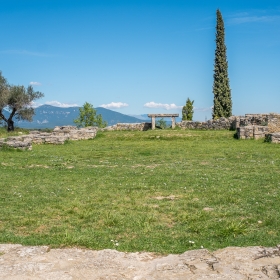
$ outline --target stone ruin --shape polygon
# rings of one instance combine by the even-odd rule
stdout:
[[[236,117],[236,123],[237,135],[238,139],[257,139],[264,138],[268,142],[276,143],[280,143],[280,114],[271,113],[269,114],[246,114],[245,117]]]
[[[227,129],[236,130],[238,139],[257,139],[264,138],[266,142],[280,143],[280,114],[269,113],[271,114],[247,114],[244,116],[232,116],[228,118],[222,118],[215,120],[209,120],[205,122],[187,121],[183,121],[176,123],[176,126],[182,129],[220,130]],[[147,122],[141,123],[119,123],[115,125],[100,129],[101,128],[95,127],[78,128],[75,126],[58,126],[50,133],[38,131],[30,131],[29,135],[11,136],[6,139],[1,137],[0,141],[0,147],[6,145],[15,148],[32,150],[32,144],[42,144],[46,143],[51,144],[63,144],[68,140],[75,140],[90,139],[95,137],[98,130],[103,131],[125,130],[140,131],[145,131],[152,128],[151,123]]]
[[[151,123],[143,122],[145,123],[119,123],[115,125],[104,128],[92,127],[80,128],[80,129],[75,126],[59,126],[55,127],[53,131],[49,133],[36,130],[30,131],[28,135],[12,136],[5,138],[0,138],[0,148],[6,145],[6,146],[19,149],[25,149],[32,150],[32,144],[64,144],[68,140],[78,140],[91,139],[95,137],[98,130],[102,131],[123,130],[130,130],[145,131],[151,128]]]
[[[102,131],[126,130],[139,131],[145,131],[152,128],[152,127],[151,123],[147,122],[142,122],[144,123],[118,123],[112,126],[110,126],[100,129]]]
[[[75,140],[90,139],[95,137],[99,128],[95,127],[78,128],[74,126],[56,126],[52,132],[48,133],[49,132],[31,131],[28,135],[12,136],[5,138],[0,138],[0,147],[6,145],[9,147],[32,150],[32,144],[64,144],[68,140]]]
[[[225,118],[223,117],[218,119],[205,121],[205,122],[181,120],[183,121],[176,123],[176,127],[177,126],[182,129],[192,129],[211,130],[221,130],[228,129],[235,130],[236,128],[236,117],[234,116],[229,117],[231,118]]]
[[[268,142],[276,143],[280,143],[280,114],[271,113],[269,114],[247,114],[244,116],[232,116],[228,118],[222,118],[215,120],[209,120],[205,122],[186,121],[182,121],[176,124],[179,127],[183,129],[198,129],[207,130],[211,129],[216,130],[227,129],[236,130],[238,139],[257,139],[264,138]]]

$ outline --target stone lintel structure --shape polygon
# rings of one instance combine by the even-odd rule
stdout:
[[[152,130],[156,129],[155,128],[155,118],[159,117],[162,118],[167,117],[171,117],[172,119],[172,129],[176,128],[175,127],[176,121],[175,123],[175,118],[180,116],[178,115],[180,114],[148,114],[148,117],[151,117],[152,126]]]

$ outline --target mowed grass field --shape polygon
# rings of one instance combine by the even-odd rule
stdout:
[[[143,132],[125,131],[100,132],[94,140],[70,141],[61,146],[47,145],[33,145],[33,151],[0,150],[0,243],[18,243],[26,245],[49,245],[53,247],[64,247],[75,246],[96,249],[112,248],[122,251],[147,251],[161,253],[180,253],[192,249],[206,248],[212,250],[229,246],[246,246],[253,245],[274,246],[280,243],[280,199],[280,145],[265,143],[261,140],[235,140],[233,131],[156,130]]]

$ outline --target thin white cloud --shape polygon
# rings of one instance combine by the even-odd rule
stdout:
[[[231,24],[241,24],[245,23],[260,22],[270,22],[280,18],[279,16],[248,16],[246,17],[238,17],[230,19],[229,22]]]
[[[53,56],[45,53],[35,52],[24,50],[2,50],[4,51],[0,51],[0,53],[7,54],[25,55],[32,56],[48,57]]]
[[[46,105],[50,105],[52,106],[64,108],[72,107],[76,107],[80,106],[78,104],[66,103],[62,103],[58,101],[49,101],[45,102]]]
[[[194,107],[194,111],[199,112],[203,112],[212,111],[213,106],[209,107]]]
[[[32,101],[30,105],[31,107],[36,108],[44,104],[40,103],[39,103]]]
[[[29,84],[33,86],[40,86],[43,85],[39,82],[34,82],[32,80]]]
[[[227,19],[228,24],[235,25],[247,23],[263,22],[261,23],[267,22],[271,22],[275,21],[280,20],[280,16],[278,15],[269,15],[268,16],[267,11],[254,11],[250,13],[248,12],[244,12],[235,14],[228,16],[228,21]]]
[[[98,106],[101,107],[108,109],[117,108],[118,108],[118,109],[123,107],[127,107],[130,106],[126,103],[120,102],[112,102],[108,104],[103,104]]]
[[[151,108],[162,108],[167,110],[176,109],[180,109],[184,106],[178,106],[175,104],[174,103],[170,104],[157,103],[153,102],[148,102],[144,104],[144,107]]]

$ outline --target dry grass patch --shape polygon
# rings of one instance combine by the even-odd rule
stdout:
[[[172,200],[176,200],[174,199],[179,198],[174,195],[170,195],[168,196],[161,196],[153,197],[153,199],[160,200],[165,200],[163,199]]]

